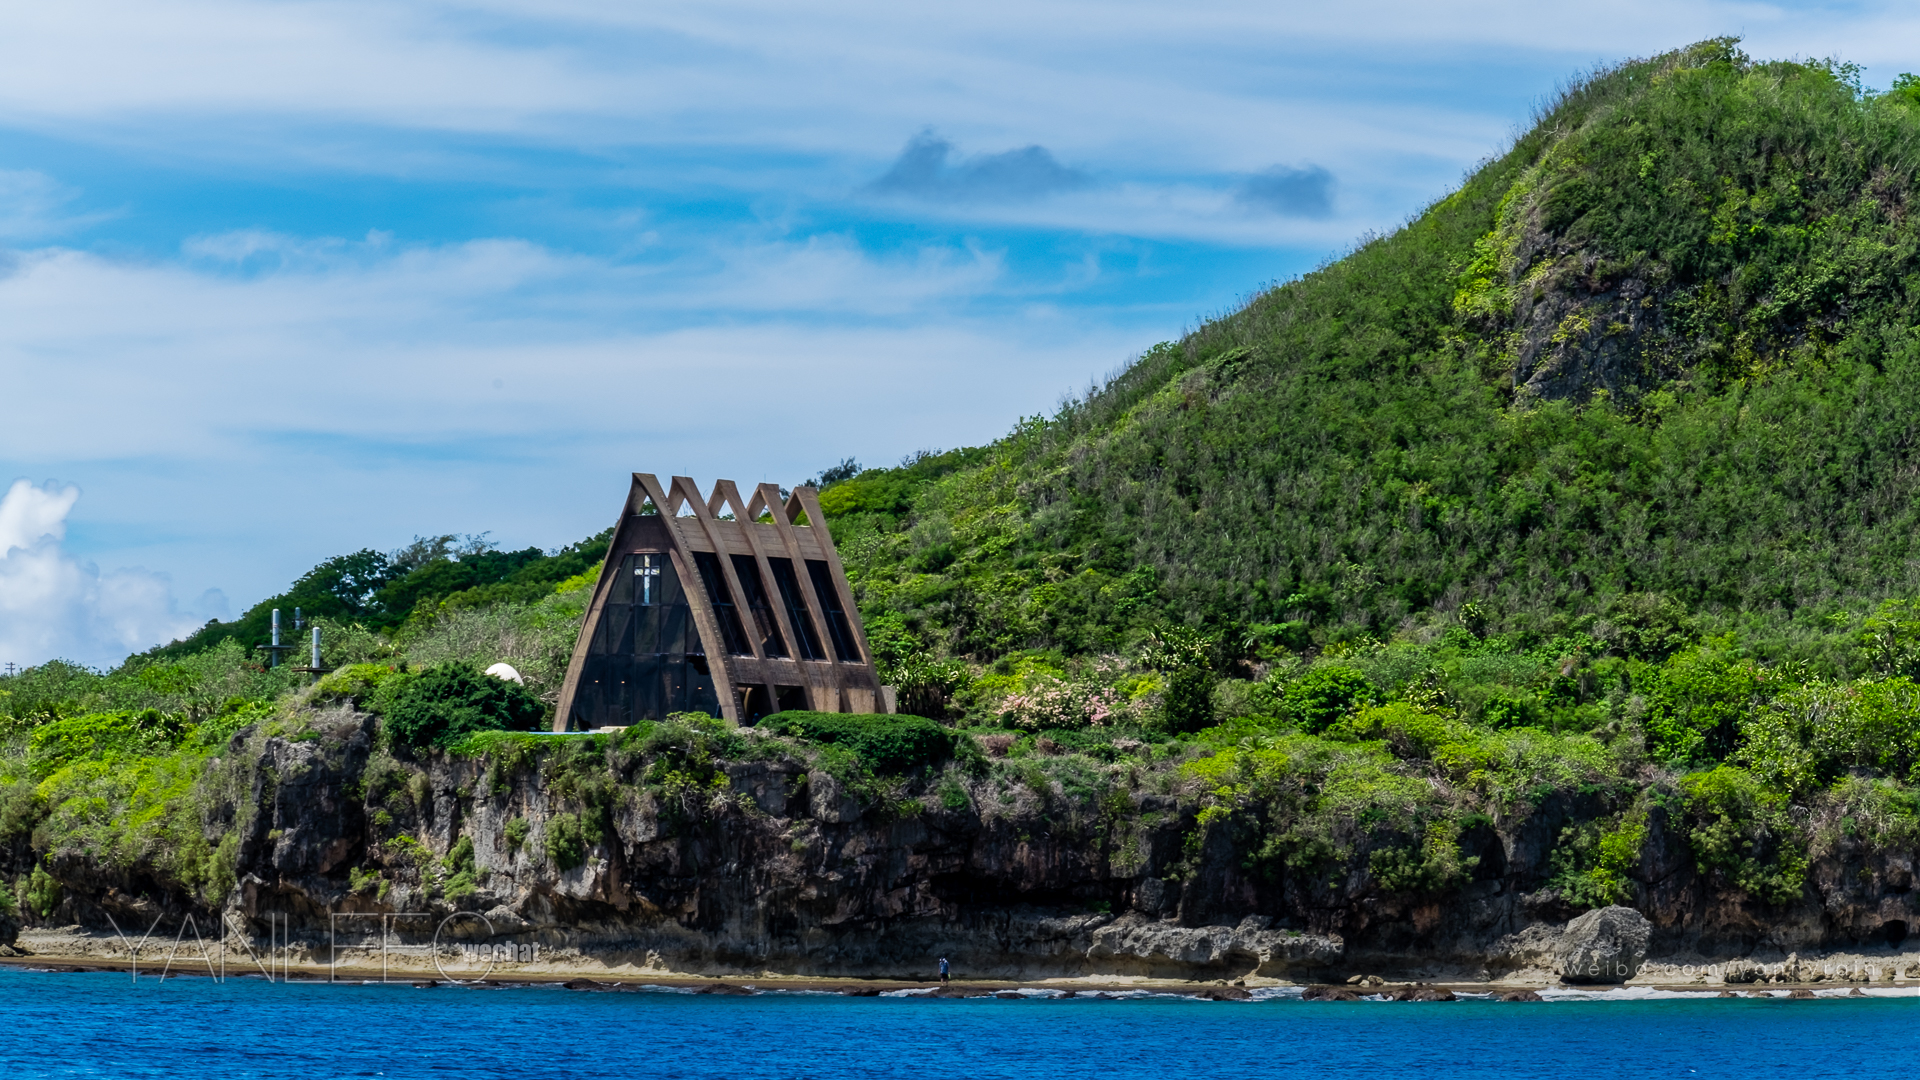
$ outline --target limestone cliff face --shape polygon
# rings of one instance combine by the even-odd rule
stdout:
[[[1479,860],[1468,883],[1438,896],[1385,896],[1361,874],[1331,882],[1293,873],[1268,878],[1220,823],[1201,824],[1194,804],[1177,796],[1134,792],[1125,801],[1014,797],[956,771],[875,799],[776,751],[743,761],[719,761],[706,779],[679,777],[619,748],[573,740],[565,751],[471,759],[434,753],[398,761],[376,748],[370,719],[344,710],[323,716],[308,739],[240,737],[202,790],[221,794],[203,808],[210,845],[231,844],[235,883],[210,901],[205,886],[71,852],[48,861],[62,895],[39,925],[143,926],[155,919],[290,916],[295,935],[323,936],[329,912],[482,912],[496,925],[588,959],[684,971],[853,975],[917,973],[944,952],[973,974],[1011,977],[1111,973],[1211,979],[1256,974],[1306,981],[1358,971],[1497,973],[1552,964],[1555,926],[1577,914],[1544,888],[1551,840],[1582,808],[1555,800],[1467,831],[1461,847]],[[1651,919],[1649,955],[1739,957],[1897,941],[1915,918],[1911,854],[1844,850],[1816,864],[1807,896],[1798,904],[1769,908],[1705,880],[1655,811],[1632,905]]]

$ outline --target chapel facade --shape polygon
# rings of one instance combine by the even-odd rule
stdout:
[[[718,480],[707,497],[689,477],[673,477],[665,488],[652,474],[635,473],[569,665],[554,720],[554,731],[622,727],[675,712],[703,712],[741,725],[789,709],[865,713],[894,711],[891,690],[880,685],[851,592],[813,489],[802,486],[786,496],[775,484],[759,484],[745,501],[733,480]]]

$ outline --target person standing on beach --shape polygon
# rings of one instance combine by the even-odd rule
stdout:
[[[950,967],[948,959],[943,955],[938,961],[940,976],[940,980],[944,985],[950,981]]]

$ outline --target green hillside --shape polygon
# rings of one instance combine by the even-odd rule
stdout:
[[[926,648],[981,660],[1023,650],[1123,651],[1165,620],[1239,634],[1258,625],[1295,652],[1461,625],[1538,640],[1585,633],[1608,645],[1648,612],[1674,612],[1708,630],[1735,630],[1763,656],[1812,660],[1835,675],[1863,670],[1852,648],[1862,618],[1882,599],[1920,594],[1913,495],[1920,480],[1920,338],[1916,338],[1920,227],[1909,211],[1920,154],[1920,86],[1867,94],[1846,65],[1750,61],[1724,40],[1604,71],[1564,94],[1515,145],[1405,227],[1143,356],[1089,397],[990,446],[863,473],[823,495],[872,617],[895,613]]]

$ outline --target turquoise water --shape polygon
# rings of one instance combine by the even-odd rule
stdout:
[[[954,1078],[1367,1077],[1411,1075],[1461,1077],[1853,1076],[1902,1071],[1920,1045],[1920,999],[1910,996],[1805,1001],[1702,998],[1567,1000],[1542,1003],[1309,1003],[1283,998],[1242,1004],[1162,998],[1116,1000],[849,998],[812,993],[725,997],[665,992],[583,993],[548,987],[509,989],[267,983],[259,979],[130,981],[124,973],[56,974],[0,969],[0,1077],[501,1077]]]

